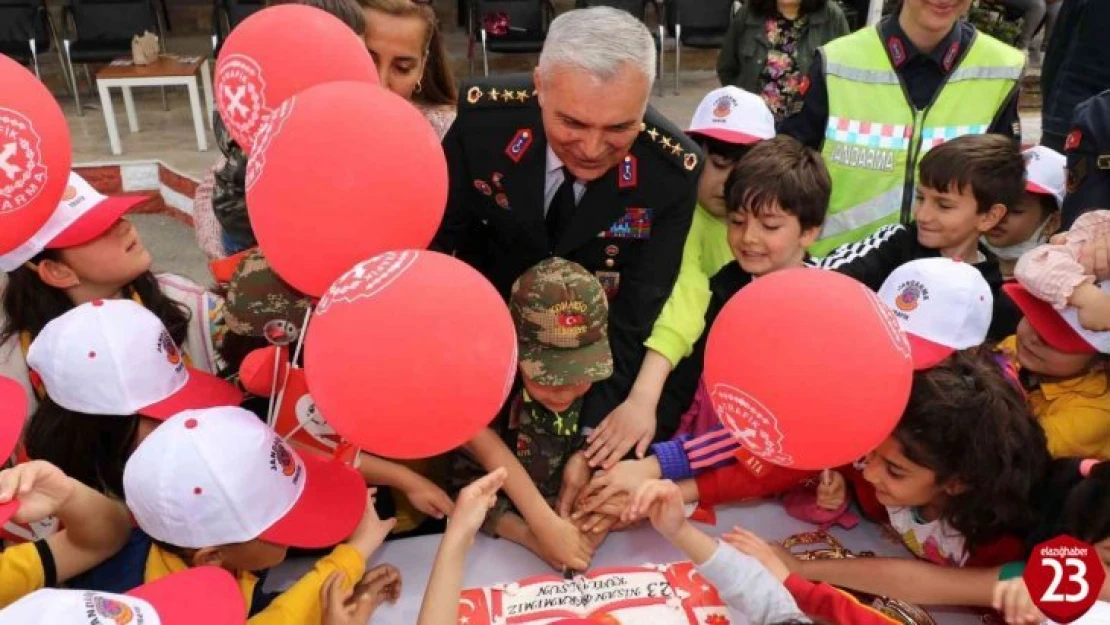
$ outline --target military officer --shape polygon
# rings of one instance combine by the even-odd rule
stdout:
[[[636,376],[652,326],[675,281],[696,198],[702,157],[695,144],[647,104],[657,63],[655,45],[646,27],[627,12],[604,7],[568,11],[553,21],[535,75],[492,78],[462,85],[458,117],[443,141],[451,182],[445,217],[431,247],[455,255],[479,269],[507,299],[512,283],[527,269],[549,255],[578,262],[600,280],[610,300],[609,330],[615,370],[609,381],[592,386],[579,417],[585,432],[596,427],[627,395]],[[642,425],[612,423],[609,443],[614,446],[640,438]]]

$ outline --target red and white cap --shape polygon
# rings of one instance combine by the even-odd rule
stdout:
[[[137,413],[157,419],[165,419],[183,410],[240,404],[243,394],[233,385],[212,375],[187,367],[182,353],[160,320],[143,306],[129,299],[94,300],[74,308],[47,324],[32,343],[27,354],[28,366],[40,377],[49,397],[61,407],[84,414],[125,416]]]
[[[43,589],[25,596],[0,612],[0,625],[94,625],[115,624],[152,625],[192,625],[198,623],[209,625],[244,625],[247,615],[245,601],[234,577],[225,570],[210,565],[183,571],[140,586],[123,595],[81,590]]]
[[[939,257],[911,261],[897,268],[885,281],[879,291],[879,297],[894,313],[909,340],[915,371],[932,368],[957,351],[978,346],[986,341],[993,314],[993,296],[989,285],[978,270],[969,264],[947,258]]]
[[[723,142],[734,144],[750,145],[776,137],[774,116],[761,97],[734,86],[725,86],[712,91],[705,96],[695,111],[686,134],[706,136]]]
[[[1017,281],[1003,286],[1004,290],[1021,310],[1026,320],[1036,332],[1049,346],[1058,351],[1068,353],[1095,353],[1110,354],[1110,331],[1096,332],[1088,330],[1080,324],[1077,309],[1070,306],[1061,311],[1056,310],[1052,305],[1038,298],[1027,290]],[[1097,285],[1105,293],[1110,293],[1110,280]]]
[[[9,378],[0,376],[0,465],[6,463],[15,450],[20,440],[28,409],[28,399],[27,392],[21,384]],[[14,499],[8,503],[0,504],[0,525],[6,523],[18,510],[18,500]]]
[[[0,256],[0,270],[10,273],[46,249],[61,249],[78,246],[90,242],[103,234],[134,206],[145,200],[145,196],[103,196],[78,174],[71,172],[66,189],[58,206],[45,224],[28,240],[13,250]]]
[[[1031,193],[1052,196],[1055,200],[1058,209],[1062,207],[1066,191],[1066,157],[1052,149],[1042,146],[1035,146],[1024,150],[1023,155],[1026,165],[1026,181],[1025,190]]]
[[[289,547],[318,548],[332,546],[348,538],[361,520],[367,504],[367,490],[361,474],[342,462],[312,453],[301,455],[250,412],[235,406],[183,412],[164,422],[140,444],[127,463],[122,477],[126,501],[140,529],[155,539],[179,547],[193,549],[258,540]]]

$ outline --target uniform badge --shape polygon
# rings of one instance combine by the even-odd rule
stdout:
[[[1082,133],[1079,129],[1075,129],[1067,135],[1064,150],[1067,151],[1072,151],[1078,147],[1082,140]]]
[[[533,139],[533,132],[529,129],[519,129],[507,146],[505,150],[506,155],[515,163],[519,163],[522,158],[532,143]]]
[[[626,155],[620,164],[619,168],[618,185],[621,189],[633,188],[637,186],[638,178],[638,174],[637,159],[631,155]]]
[[[810,77],[807,75],[803,76],[798,87],[799,95],[804,97],[808,91],[811,85]]]
[[[620,276],[620,272],[612,271],[599,271],[594,273],[609,299],[613,299],[617,294],[619,290]]]
[[[614,257],[618,255],[620,250],[618,246],[612,244],[605,247],[605,252],[606,256],[610,257]]]
[[[891,37],[888,41],[888,50],[894,66],[897,67],[901,65],[906,59],[906,54],[903,42],[897,37]]]
[[[691,152],[685,155],[683,164],[685,169],[688,171],[694,171],[698,164],[698,158],[696,154]]]
[[[503,174],[500,172],[494,172],[491,176],[491,180],[493,184],[496,188],[501,189],[502,187]]]
[[[943,60],[943,65],[946,72],[951,71],[960,49],[960,45],[959,41],[954,41],[947,51]]]
[[[601,238],[648,239],[651,233],[652,223],[652,208],[627,208],[624,215],[611,225],[609,229],[601,233]]]
[[[477,86],[473,86],[468,90],[467,95],[467,102],[472,105],[478,103],[481,99],[483,95],[483,92],[481,88]]]
[[[492,190],[489,184],[483,180],[477,179],[474,181],[474,185],[477,190],[484,195],[489,196],[492,194]]]
[[[503,193],[499,193],[494,197],[495,202],[500,208],[508,210],[510,208],[509,203],[507,196]]]

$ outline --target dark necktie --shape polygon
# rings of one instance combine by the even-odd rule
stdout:
[[[576,201],[574,187],[575,178],[564,166],[563,170],[564,180],[558,189],[548,209],[546,220],[549,242],[553,245],[557,242],[565,231],[576,209]]]

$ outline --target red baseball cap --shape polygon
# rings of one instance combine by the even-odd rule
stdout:
[[[236,579],[225,570],[210,565],[186,570],[140,586],[122,595],[81,590],[45,589],[27,595],[0,612],[3,621],[25,625],[50,625],[58,623],[148,623],[162,625],[190,625],[200,622],[210,625],[243,625],[247,617],[246,605]]]
[[[1061,352],[1078,354],[1091,353],[1110,353],[1110,332],[1094,332],[1087,330],[1080,325],[1076,310],[1070,307],[1058,312],[1051,304],[1038,298],[1016,281],[1003,285],[1004,290],[1023,313],[1026,320],[1043,340],[1051,347]],[[1110,292],[1110,282],[1106,282],[1099,287],[1105,292]]]

